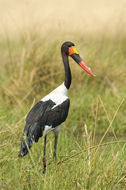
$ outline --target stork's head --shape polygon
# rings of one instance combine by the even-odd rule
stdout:
[[[91,75],[95,77],[96,75],[93,73],[92,72],[90,68],[86,66],[86,65],[80,56],[78,52],[75,47],[74,43],[70,42],[64,42],[61,48],[61,52],[66,54],[67,56],[71,56],[75,62],[79,64],[81,68]]]

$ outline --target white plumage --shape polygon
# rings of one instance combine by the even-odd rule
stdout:
[[[53,109],[62,103],[67,99],[68,99],[67,93],[68,91],[69,90],[65,87],[64,82],[59,86],[46,96],[40,100],[44,102],[48,100],[52,100],[56,105],[55,105],[51,108]]]

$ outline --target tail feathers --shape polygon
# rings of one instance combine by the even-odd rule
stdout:
[[[22,157],[26,155],[29,151],[29,150],[31,147],[33,143],[33,141],[28,137],[26,137],[26,140],[23,136],[21,143],[21,146],[20,151],[18,155],[18,157]]]
[[[43,133],[44,127],[42,127],[38,124],[40,123],[36,123],[32,126],[25,126],[25,127],[21,143],[21,146],[20,151],[18,157],[22,157],[26,155],[29,151],[29,150],[34,142],[38,142],[39,138],[42,137]]]

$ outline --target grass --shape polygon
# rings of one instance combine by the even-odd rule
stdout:
[[[11,39],[1,40],[0,51],[1,60],[0,61],[0,153],[0,190],[14,189],[18,190],[43,189],[88,189],[93,190],[97,189],[108,190],[121,190],[125,189],[126,177],[126,116],[126,103],[125,99],[126,89],[125,64],[126,56],[125,52],[126,46],[126,35],[118,35],[114,37],[91,35],[85,37],[80,33],[74,41],[81,56],[97,75],[95,80],[84,72],[70,59],[70,63],[73,79],[69,94],[71,105],[69,115],[67,120],[63,125],[59,137],[57,157],[57,163],[56,167],[52,162],[54,136],[51,132],[47,138],[47,163],[51,163],[47,166],[47,171],[45,175],[41,172],[42,166],[43,138],[41,138],[37,144],[34,144],[29,155],[20,160],[17,156],[20,146],[20,141],[24,125],[25,117],[29,109],[44,96],[60,84],[64,78],[64,72],[60,52],[60,47],[65,38],[63,37],[59,43],[55,39],[50,42],[39,36],[31,34],[29,38],[22,36],[18,39]]]

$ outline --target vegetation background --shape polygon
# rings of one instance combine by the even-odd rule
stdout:
[[[39,190],[43,189],[52,190],[58,189],[69,190],[81,189],[86,190],[126,190],[126,87],[126,0],[68,0],[61,1],[57,0],[21,0],[0,0],[0,190]],[[52,163],[53,146],[54,138],[53,133],[48,134],[47,153],[47,162],[51,164],[48,165],[46,174],[42,173],[43,138],[41,138],[37,144],[34,144],[29,154],[20,160],[17,156],[20,148],[20,143],[26,115],[31,107],[45,95],[61,84],[64,79],[64,71],[60,51],[61,44],[68,40],[74,42],[78,51],[87,64],[98,77],[93,78],[83,71],[70,58],[70,64],[73,78],[71,87],[69,91],[69,95],[71,102],[70,112],[67,120],[63,125],[59,136],[57,162],[56,166]]]

